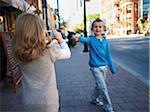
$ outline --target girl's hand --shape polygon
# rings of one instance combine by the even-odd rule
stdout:
[[[46,44],[49,45],[51,43],[52,39],[51,37],[50,37],[46,39]]]
[[[63,40],[61,33],[54,29],[53,30],[54,36],[56,40],[60,43],[64,42],[64,38]]]

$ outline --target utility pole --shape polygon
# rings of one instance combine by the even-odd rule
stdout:
[[[42,6],[43,14],[43,18],[46,22],[46,25],[48,31],[49,29],[48,21],[47,8],[47,1],[46,0],[42,0]]]
[[[84,0],[84,37],[87,37],[87,33],[86,24],[86,0]],[[84,48],[83,52],[88,52],[88,47],[87,43],[84,43]]]
[[[60,21],[59,8],[59,0],[57,0],[57,10],[58,22],[58,26],[60,29]]]

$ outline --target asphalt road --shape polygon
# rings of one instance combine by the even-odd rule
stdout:
[[[132,74],[134,75],[141,80],[146,84],[148,85],[149,83],[149,42],[150,44],[149,38],[142,39],[138,38],[131,39],[131,38],[129,39],[119,39],[107,40],[110,42],[111,52],[112,50],[112,55],[114,62],[115,62]]]

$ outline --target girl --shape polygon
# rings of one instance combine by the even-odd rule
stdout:
[[[23,76],[21,89],[21,93],[23,106],[26,110],[27,109],[34,111],[47,112],[58,112],[59,104],[58,94],[56,80],[54,62],[59,59],[66,59],[70,57],[71,55],[70,51],[67,45],[62,37],[60,33],[53,29],[54,33],[55,39],[51,41],[49,45],[47,45],[46,40],[45,30],[43,22],[39,17],[33,14],[26,13],[22,13],[24,14],[19,15],[16,21],[15,28],[15,35],[13,39],[13,51],[15,56],[22,68]]]

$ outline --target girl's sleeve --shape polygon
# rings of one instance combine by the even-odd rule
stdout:
[[[110,68],[111,72],[112,73],[116,73],[116,68],[113,64],[112,62],[112,58],[110,48],[108,43],[107,41],[106,49],[106,53],[107,51],[106,55],[108,63],[108,67]]]
[[[90,38],[88,37],[79,37],[79,42],[84,43],[84,42],[89,44],[90,42]]]
[[[50,56],[53,62],[57,60],[63,59],[67,59],[71,57],[71,53],[69,48],[65,41],[59,44],[57,41],[52,41],[50,45],[50,50],[49,48],[50,54]]]

